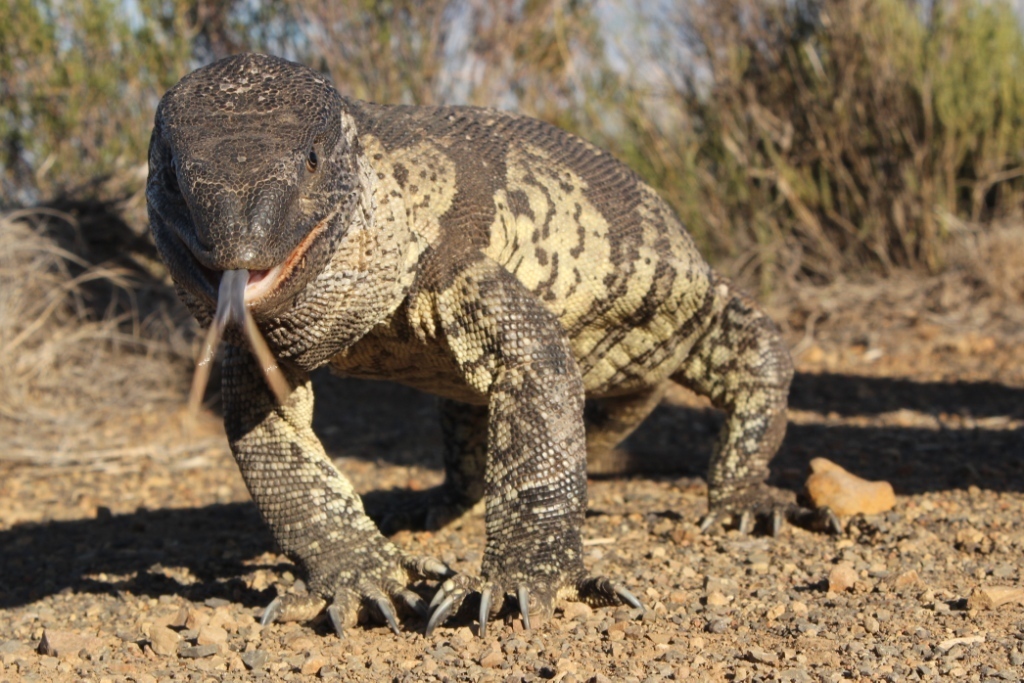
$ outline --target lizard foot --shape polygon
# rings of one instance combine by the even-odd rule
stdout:
[[[398,619],[399,612],[411,612],[426,620],[430,609],[424,600],[400,581],[388,574],[382,579],[376,580],[366,577],[350,585],[342,585],[335,589],[331,601],[318,594],[294,595],[290,594],[275,598],[264,611],[260,621],[263,626],[276,622],[295,621],[309,621],[325,611],[338,637],[343,638],[346,629],[360,622],[375,620],[387,624],[395,634],[400,634]],[[409,580],[425,578],[440,580],[452,576],[453,572],[444,564],[430,557],[404,556],[401,560],[399,570],[407,575]]]
[[[554,587],[542,579],[515,582],[515,599],[525,628],[529,629],[552,616],[557,598],[563,598],[576,600],[595,606],[626,604],[636,608],[643,608],[642,603],[622,585],[604,577],[585,576],[568,586]],[[430,605],[432,612],[424,634],[429,637],[435,628],[456,612],[467,597],[472,594],[480,595],[478,636],[486,638],[488,621],[500,611],[507,592],[502,583],[458,573],[441,584]]]
[[[843,533],[842,525],[834,513],[828,508],[809,508],[790,502],[781,501],[767,486],[762,484],[753,489],[738,493],[711,506],[710,512],[701,519],[699,526],[701,533],[710,533],[723,526],[733,525],[741,534],[748,535],[758,530],[774,537],[778,535],[786,522],[806,529],[838,535]]]

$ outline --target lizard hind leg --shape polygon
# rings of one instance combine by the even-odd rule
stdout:
[[[631,455],[615,448],[623,441],[643,422],[658,405],[669,385],[666,381],[636,393],[621,396],[587,399],[584,408],[584,420],[586,432],[587,460],[587,472],[592,475],[616,475],[649,470],[644,463],[634,462]]]
[[[403,529],[422,530],[436,530],[446,526],[474,508],[483,498],[485,489],[484,478],[487,454],[487,406],[472,405],[447,399],[439,399],[439,413],[442,431],[445,480],[441,485],[422,491],[404,492],[396,498],[390,492],[387,506],[367,503],[368,510],[386,535]]]
[[[787,422],[786,405],[794,367],[777,326],[749,298],[732,288],[726,280],[719,278],[715,281],[716,295],[725,299],[722,310],[693,348],[684,366],[672,376],[673,380],[711,399],[714,406],[726,412],[726,420],[715,446],[708,472],[709,512],[701,526],[704,531],[721,522],[733,522],[744,532],[750,531],[758,521],[767,523],[773,535],[779,530],[783,514],[790,515],[793,505],[780,502],[766,484],[769,463],[783,440]]]

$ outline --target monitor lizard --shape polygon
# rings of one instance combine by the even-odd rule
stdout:
[[[397,632],[395,605],[431,612],[427,633],[456,610],[468,594],[480,594],[480,633],[510,595],[527,625],[550,616],[559,600],[641,605],[623,585],[584,569],[581,536],[587,499],[586,454],[620,442],[650,413],[672,381],[706,396],[727,415],[707,473],[709,510],[701,529],[731,522],[747,532],[759,518],[777,532],[785,509],[764,481],[784,434],[792,363],[778,329],[754,301],[709,267],[670,206],[633,172],[606,152],[550,124],[513,113],[466,106],[388,106],[345,98],[319,72],[276,57],[243,53],[189,73],[160,100],[151,139],[147,196],[152,233],[180,297],[202,325],[211,324],[229,272],[234,306],[255,320],[288,383],[280,405],[238,327],[227,330],[221,387],[226,435],[248,488],[280,547],[307,573],[309,595],[280,597],[265,610],[264,621],[311,618],[326,610],[339,636],[364,613],[377,611]],[[311,426],[313,395],[309,371],[325,364],[343,375],[396,381],[438,395],[445,440],[445,483],[430,494],[423,523],[442,523],[484,499],[487,542],[479,576],[455,574],[438,560],[403,553],[371,522],[350,483],[331,463]],[[430,607],[408,587],[425,576],[442,582]]]

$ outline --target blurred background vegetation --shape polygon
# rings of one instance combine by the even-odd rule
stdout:
[[[58,457],[60,453],[120,453],[137,447],[123,428],[130,406],[141,421],[161,414],[153,404],[181,405],[194,357],[195,326],[176,300],[148,236],[144,193],[147,148],[154,110],[163,92],[190,70],[244,49],[275,53],[329,73],[344,95],[390,103],[464,103],[513,109],[550,121],[613,151],[669,199],[712,262],[757,294],[789,296],[807,286],[894,273],[959,278],[948,291],[981,291],[1017,306],[1024,295],[1021,206],[1024,195],[1024,39],[1020,14],[1005,0],[384,0],[6,0],[0,4],[0,320],[0,432],[7,456]]]
[[[947,266],[950,239],[1019,212],[1024,182],[1024,43],[1020,19],[1008,2],[981,0],[741,0],[635,3],[628,0],[383,0],[82,0],[8,0],[0,6],[0,210],[31,206],[105,206],[143,234],[145,154],[154,108],[162,92],[193,68],[235,52],[254,49],[289,57],[330,73],[344,94],[391,103],[466,103],[516,109],[560,125],[612,150],[668,197],[712,260],[734,259],[735,271],[769,290],[781,277],[828,281],[845,272],[903,267],[936,272]]]

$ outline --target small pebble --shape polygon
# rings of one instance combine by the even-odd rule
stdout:
[[[310,654],[303,662],[300,667],[300,673],[304,675],[310,676],[318,674],[328,661],[323,656],[316,654]]]
[[[150,641],[153,651],[157,654],[163,656],[171,656],[176,654],[181,638],[177,633],[166,627],[159,626],[152,629],[150,635]]]
[[[832,593],[841,593],[853,587],[858,577],[858,575],[851,564],[844,562],[833,567],[828,576],[828,591]]]
[[[768,651],[757,647],[753,647],[748,650],[748,656],[751,661],[762,663],[776,663],[778,660],[778,656],[774,653]]]
[[[720,634],[724,633],[730,629],[730,620],[723,618],[716,618],[710,620],[707,625],[707,631],[711,633]]]
[[[485,668],[495,668],[505,660],[499,649],[493,648],[495,649],[490,649],[483,654],[480,659],[480,665]]]
[[[898,589],[902,589],[914,587],[921,585],[921,581],[916,570],[911,569],[903,572],[898,575],[893,582],[894,587]]]
[[[218,626],[209,625],[209,624],[199,629],[196,640],[197,644],[202,645],[206,645],[213,644],[218,645],[226,643],[228,639],[228,635],[226,630]]]
[[[213,644],[205,645],[188,646],[179,648],[179,655],[184,658],[198,659],[208,657],[217,654],[220,646]]]
[[[265,665],[268,659],[268,655],[266,651],[261,649],[257,649],[252,651],[244,653],[241,657],[242,661],[247,668],[251,670],[260,669]]]

